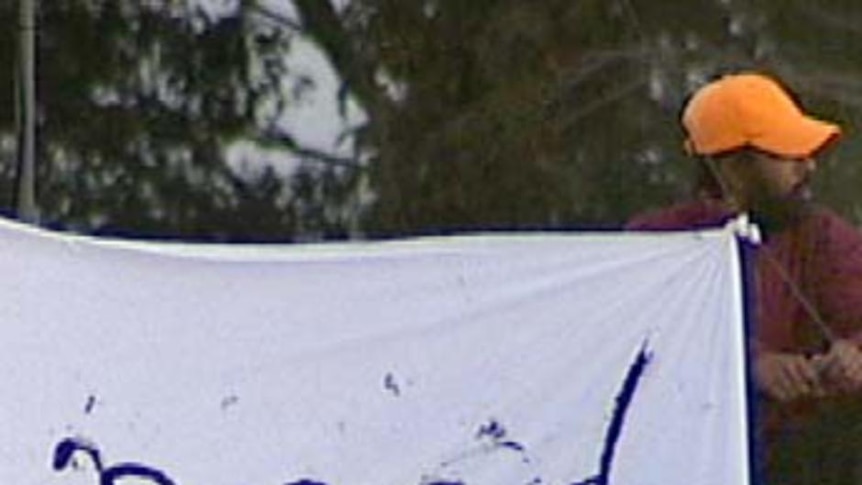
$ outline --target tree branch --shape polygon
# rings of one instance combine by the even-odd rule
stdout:
[[[329,0],[293,0],[301,18],[303,30],[319,46],[341,78],[348,86],[369,117],[373,121],[381,111],[390,108],[391,103],[382,90],[375,82],[375,67],[365,62],[354,48],[350,38]]]
[[[254,141],[263,146],[285,149],[298,156],[306,160],[322,163],[329,165],[354,169],[359,170],[365,170],[366,167],[356,160],[351,158],[341,157],[312,148],[300,145],[292,136],[279,130],[272,130],[255,137]]]
[[[263,6],[256,2],[255,2],[250,5],[251,9],[263,17],[289,29],[296,32],[301,32],[303,29],[300,23],[284,15],[274,11],[268,7]]]

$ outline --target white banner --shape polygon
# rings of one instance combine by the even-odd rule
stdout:
[[[732,485],[748,483],[742,305],[738,249],[730,231],[668,234],[495,235],[391,242],[286,246],[209,246],[124,243],[57,235],[3,222],[0,226],[0,396],[0,483],[11,485],[64,485],[126,483],[201,485],[345,485],[496,484]]]

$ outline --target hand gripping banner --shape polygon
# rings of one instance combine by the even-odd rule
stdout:
[[[422,239],[392,242],[280,246],[218,246],[133,243],[60,235],[4,222],[0,226],[0,396],[0,483],[14,485],[150,484],[215,485],[412,485],[747,484],[749,479],[743,311],[739,248],[731,230],[651,235],[610,233],[498,235]]]

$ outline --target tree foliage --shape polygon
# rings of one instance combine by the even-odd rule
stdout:
[[[316,15],[306,15],[308,32],[322,38],[337,27],[351,42],[352,58],[343,64],[345,70],[376,73],[378,97],[389,94],[387,103],[369,102],[372,123],[365,141],[374,154],[370,168],[377,201],[366,219],[367,228],[387,233],[495,228],[618,227],[631,213],[685,196],[692,166],[684,158],[678,115],[689,92],[706,80],[723,72],[755,68],[778,75],[803,98],[810,109],[843,124],[851,134],[859,116],[860,65],[852,47],[859,39],[862,8],[843,2],[750,2],[707,0],[654,2],[638,0],[520,2],[515,0],[437,1],[353,0],[342,14],[339,26],[316,24]],[[825,199],[852,215],[862,215],[855,187],[860,181],[858,168],[851,162],[837,163],[827,159],[820,189]],[[859,150],[858,141],[848,140],[835,158],[852,159]],[[342,76],[349,85],[355,74]]]
[[[287,72],[282,58],[289,40],[281,30],[258,26],[245,8],[237,7],[231,15],[213,16],[202,8],[171,1],[81,0],[59,0],[40,3],[38,47],[39,138],[38,199],[44,221],[85,230],[117,232],[156,237],[219,238],[235,231],[265,238],[270,231],[291,226],[273,200],[251,219],[246,212],[249,201],[237,196],[244,190],[266,190],[270,180],[238,180],[225,164],[225,148],[235,140],[245,137],[267,116],[261,106],[281,100],[281,79]],[[17,25],[16,12],[7,1],[1,14],[9,25]],[[5,112],[1,121],[6,133],[13,131],[14,113]],[[14,85],[14,70],[5,70],[4,86]],[[246,226],[253,220],[272,222],[272,229],[264,225]]]
[[[39,50],[40,133],[39,200],[44,220],[88,231],[221,240],[296,240],[496,229],[615,228],[633,213],[686,195],[691,168],[682,151],[678,115],[687,94],[707,78],[729,70],[755,68],[775,73],[800,95],[808,109],[844,125],[849,137],[824,163],[819,185],[822,198],[862,221],[862,199],[856,195],[862,172],[855,162],[862,138],[852,136],[862,114],[862,65],[854,48],[862,33],[862,6],[837,0],[752,2],[736,0],[535,0],[353,0],[349,2],[291,0],[296,19],[285,13],[283,2],[247,0],[223,3],[226,11],[216,16],[192,1],[56,0],[41,3]],[[367,122],[352,134],[357,151],[349,160],[303,147],[276,122],[294,100],[285,82],[292,77],[290,45],[298,34],[316,43],[343,81],[342,102],[353,99],[365,110]],[[226,148],[242,139],[302,160],[290,177],[268,168],[243,177],[226,162]],[[0,72],[0,155],[0,189],[11,195],[14,176],[14,70]],[[0,62],[13,66],[17,39],[8,31],[0,48]],[[16,7],[7,2],[0,9],[0,18],[15,26]]]

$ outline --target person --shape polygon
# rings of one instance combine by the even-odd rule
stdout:
[[[697,196],[690,201],[636,216],[626,225],[629,230],[686,230],[721,226],[738,214],[747,213],[760,228],[764,239],[751,256],[754,308],[750,336],[750,365],[757,396],[756,438],[760,472],[769,484],[862,484],[862,260],[862,237],[855,227],[829,209],[813,202],[810,184],[817,167],[816,157],[841,137],[840,127],[805,114],[791,93],[774,77],[754,71],[727,75],[709,83],[694,93],[683,110],[682,123],[687,135],[686,149],[699,163],[700,181]]]

